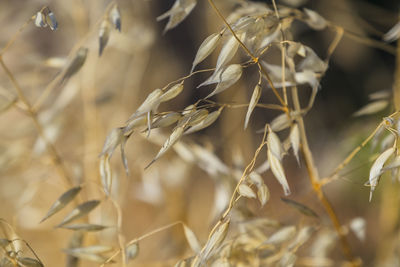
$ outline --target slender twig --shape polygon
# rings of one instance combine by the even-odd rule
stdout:
[[[302,116],[297,116],[297,122],[299,127],[302,152],[305,159],[308,175],[313,189],[315,193],[318,197],[330,218],[333,225],[339,237],[342,247],[343,252],[346,257],[350,262],[354,262],[354,257],[351,250],[350,246],[344,233],[343,233],[341,225],[337,216],[331,204],[325,195],[321,188],[318,171],[316,166],[314,160],[311,150],[309,146],[303,118]],[[297,86],[296,85],[292,87],[292,92],[293,104],[296,111],[300,112],[301,110]],[[279,13],[276,7],[275,0],[272,0],[273,6],[277,15]],[[292,72],[295,74],[294,63],[289,64]],[[333,49],[336,47],[337,43],[335,43],[333,47],[329,52],[330,54],[333,53]],[[284,48],[282,43],[282,55],[284,52]],[[284,38],[283,34],[282,36],[283,40]]]
[[[56,148],[52,143],[46,136],[43,128],[40,123],[37,115],[32,108],[29,102],[25,96],[19,84],[12,73],[6,65],[1,55],[0,57],[0,63],[3,69],[6,73],[11,82],[15,88],[17,93],[20,100],[26,107],[26,111],[33,121],[34,125],[37,130],[39,135],[46,144],[46,147],[50,155],[51,155],[52,161],[61,176],[69,187],[72,187],[74,183],[72,179],[69,175],[65,166],[62,158]]]
[[[227,27],[243,49],[251,58],[254,63],[256,63],[261,72],[263,73],[267,80],[274,93],[281,105],[286,107],[285,112],[289,112],[286,105],[285,106],[285,101],[284,101],[275,87],[269,75],[262,65],[260,64],[259,59],[259,58],[254,55],[243,43],[233,30],[232,28],[225,18],[220,12],[218,8],[214,4],[213,0],[208,0],[209,3],[217,14]]]

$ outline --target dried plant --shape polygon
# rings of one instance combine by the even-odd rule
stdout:
[[[303,6],[307,1],[283,1],[286,5],[248,1],[216,1],[176,0],[170,9],[157,17],[153,11],[157,4],[146,1],[120,1],[64,4],[56,0],[53,6],[30,10],[32,17],[14,32],[5,31],[1,39],[0,64],[3,71],[0,108],[4,122],[0,161],[2,196],[5,200],[2,211],[0,245],[0,266],[134,266],[373,266],[400,266],[398,195],[400,176],[399,134],[400,130],[400,22],[395,23],[377,38],[353,31]],[[344,36],[352,40],[348,47],[360,45],[385,53],[396,59],[394,74],[393,91],[375,90],[369,97],[371,101],[342,123],[357,123],[361,116],[371,116],[368,125],[375,124],[373,131],[346,132],[354,149],[328,142],[323,150],[317,122],[308,118],[319,112],[318,95],[325,89],[324,80],[330,76],[330,68]],[[192,25],[208,32],[189,59],[176,57],[164,43],[171,30],[176,31],[192,17],[194,9],[207,15]],[[303,39],[304,32],[317,34],[319,39],[328,34],[325,56],[310,42]],[[35,57],[16,57],[16,53],[35,45],[55,46],[59,43],[63,49],[30,51]],[[362,182],[352,178],[355,161],[368,163]],[[356,189],[363,193],[362,184],[370,188],[369,199],[345,188],[350,184],[359,184]],[[162,35],[154,21],[168,19]],[[378,123],[373,114],[385,116]],[[112,155],[119,148],[121,160]],[[18,17],[3,25],[18,23]],[[68,36],[74,31],[78,32],[74,38]]]

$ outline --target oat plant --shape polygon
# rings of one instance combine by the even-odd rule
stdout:
[[[155,1],[92,1],[67,4],[57,1],[38,10],[27,4],[31,17],[16,30],[9,34],[0,51],[0,63],[4,76],[0,87],[2,116],[7,127],[3,127],[4,140],[1,144],[2,193],[6,198],[1,222],[1,266],[222,266],[400,266],[398,195],[400,175],[399,137],[400,121],[400,21],[376,39],[356,33],[325,18],[314,10],[301,6],[305,1],[283,1],[286,5],[277,2],[176,0],[162,15],[154,13]],[[353,113],[352,122],[367,117],[376,124],[373,129],[361,131],[367,137],[354,143],[346,156],[338,160],[347,151],[315,151],[308,120],[324,87],[322,80],[330,75],[330,64],[343,38],[351,40],[352,44],[376,49],[396,59],[393,88],[390,92],[376,89],[365,106]],[[342,180],[353,162],[363,158],[368,170],[356,189],[369,188],[369,198],[363,199],[367,212],[372,205],[379,205],[379,224],[356,212],[343,221],[343,207],[331,200],[330,188]],[[193,25],[208,32],[191,52],[190,65],[181,68],[175,55],[170,55],[162,41],[193,17],[194,10],[205,16]],[[318,34],[331,36],[322,53],[300,37],[305,28]],[[61,44],[62,49],[32,51],[35,56],[18,57],[15,53],[23,53],[25,38],[39,47]],[[367,240],[377,253],[372,257],[359,249]],[[335,160],[336,167],[328,169],[321,164],[326,157]],[[159,58],[159,66],[152,66],[153,56]],[[385,183],[380,194],[375,196],[381,182]],[[230,134],[226,128],[240,124]],[[158,30],[163,20],[167,20],[163,31]],[[38,66],[27,71],[23,64]]]

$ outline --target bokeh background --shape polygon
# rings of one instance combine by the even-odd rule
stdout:
[[[1,0],[0,5],[0,47],[4,47],[23,24],[45,5],[49,6],[58,20],[59,28],[55,31],[29,24],[3,56],[4,61],[13,73],[30,103],[34,103],[59,72],[65,59],[71,59],[79,46],[89,47],[89,53],[82,69],[62,86],[55,88],[39,111],[39,117],[46,132],[57,148],[76,183],[84,183],[83,199],[101,198],[98,167],[103,141],[112,128],[121,126],[151,91],[188,74],[197,49],[206,36],[221,29],[223,24],[206,1],[200,1],[192,13],[176,28],[164,34],[165,21],[157,22],[155,18],[171,8],[174,1],[164,0],[117,1],[122,15],[122,32],[112,31],[109,42],[102,56],[98,57],[98,27],[109,1],[90,0],[52,1]],[[190,226],[202,242],[206,241],[210,228],[217,218],[214,210],[216,192],[221,183],[218,176],[212,176],[193,162],[189,162],[172,150],[144,172],[145,167],[158,151],[159,146],[139,135],[133,135],[126,146],[131,176],[126,177],[117,151],[111,162],[115,177],[115,198],[120,203],[123,213],[122,233],[127,241],[174,221],[181,220]],[[20,109],[19,102],[0,113],[0,216],[11,224],[19,236],[30,244],[46,266],[62,266],[66,256],[61,249],[66,247],[72,235],[72,231],[53,228],[66,215],[65,210],[43,223],[39,223],[49,207],[67,187],[56,171],[29,116]],[[390,114],[390,108],[374,116],[355,118],[350,115],[369,102],[368,95],[373,92],[392,89],[395,60],[395,54],[365,44],[345,35],[329,63],[329,69],[321,81],[321,86],[314,107],[305,118],[310,144],[322,177],[331,173],[334,167],[374,129],[384,115]],[[340,179],[324,187],[342,223],[347,224],[358,216],[367,221],[366,240],[362,242],[349,232],[349,237],[355,253],[361,258],[366,266],[381,266],[390,253],[382,244],[393,238],[393,233],[398,233],[398,185],[386,178],[378,189],[372,202],[368,203],[369,188],[365,187],[374,150],[367,146],[345,171]],[[251,159],[261,137],[256,131],[279,114],[270,110],[256,109],[248,129],[244,131],[243,126],[246,109],[226,109],[216,123],[203,131],[184,138],[184,143],[200,145],[219,158],[229,169],[242,169]],[[361,37],[381,41],[382,36],[399,20],[399,1],[371,1],[329,0],[307,1],[284,0],[277,3],[315,10],[327,19]],[[256,201],[242,202],[254,216],[274,218],[286,224],[314,224],[330,227],[329,220],[312,192],[304,165],[298,166],[294,157],[287,157],[284,162],[292,192],[291,198],[305,204],[317,212],[319,219],[306,218],[280,200],[284,193],[269,171],[263,177],[271,191],[271,199],[262,209]],[[177,260],[192,255],[181,228],[177,226],[152,236],[141,243],[140,253],[131,266],[172,266]],[[195,88],[207,78],[207,74],[199,74],[187,80],[182,95],[160,107],[162,111],[179,110],[207,95],[210,88]],[[330,31],[315,32],[300,22],[294,24],[294,38],[308,45],[323,57],[335,34]],[[257,78],[250,68],[236,86],[214,99],[221,102],[247,103]],[[101,206],[89,215],[89,221],[115,226],[116,213],[110,202],[105,199]],[[115,228],[99,234],[87,234],[84,241],[86,245],[101,243],[117,246]],[[7,97],[16,95],[14,88],[4,71],[0,71],[0,91]],[[215,1],[225,15],[240,1],[221,1]],[[264,90],[261,100],[266,103],[274,103],[272,91]],[[218,55],[214,54],[198,67],[207,68],[214,65]],[[339,262],[344,259],[336,245],[330,255]],[[301,88],[301,97],[304,102],[311,92],[308,88]],[[245,54],[241,52],[234,60],[238,62],[246,61]],[[98,266],[85,260],[80,266]],[[165,129],[159,134],[168,134],[171,129]],[[395,43],[386,45],[394,51]],[[307,245],[302,253],[307,256]]]

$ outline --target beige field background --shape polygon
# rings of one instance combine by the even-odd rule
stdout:
[[[247,130],[242,130],[247,107],[225,108],[216,122],[204,130],[183,137],[180,143],[145,170],[174,128],[153,129],[149,138],[139,132],[131,135],[125,146],[130,175],[126,176],[118,148],[111,160],[113,179],[111,199],[104,194],[99,172],[100,155],[106,137],[113,128],[121,127],[152,91],[189,74],[197,49],[206,37],[221,30],[224,24],[207,1],[200,1],[189,16],[174,29],[163,34],[166,21],[157,22],[156,18],[172,7],[174,1],[156,0],[116,1],[121,14],[121,33],[113,28],[103,54],[99,56],[99,26],[114,2],[96,0],[42,1],[2,0],[0,4],[0,50],[15,38],[11,45],[0,53],[13,78],[2,68],[0,72],[1,113],[0,122],[0,216],[4,221],[0,238],[11,239],[10,235],[26,241],[46,266],[67,266],[65,250],[76,237],[75,231],[55,227],[79,203],[93,199],[101,200],[101,205],[77,221],[111,226],[103,231],[84,233],[80,246],[105,245],[113,249],[103,254],[106,260],[123,244],[161,227],[181,221],[194,232],[202,246],[206,243],[210,232],[226,207],[224,197],[229,199],[240,175],[252,159],[261,141],[263,126],[283,112],[259,108],[255,108]],[[262,177],[270,192],[270,200],[262,207],[257,199],[239,199],[231,215],[231,224],[226,241],[230,246],[238,236],[250,234],[252,224],[243,224],[259,219],[270,219],[279,224],[272,227],[254,227],[255,234],[227,256],[219,250],[222,260],[212,266],[263,266],[356,266],[400,266],[399,196],[400,188],[396,179],[384,175],[374,194],[372,201],[368,202],[369,188],[365,186],[372,163],[383,150],[381,139],[376,138],[377,148],[371,148],[371,142],[349,163],[338,178],[322,188],[340,221],[343,234],[349,242],[354,258],[352,263],[345,257],[331,221],[311,185],[303,155],[298,165],[292,152],[282,161],[292,193],[285,197],[281,186],[270,171],[263,173]],[[354,112],[369,103],[368,95],[378,91],[389,92],[388,102],[393,102],[392,91],[396,66],[396,42],[384,43],[381,36],[399,21],[395,1],[385,1],[378,6],[364,1],[287,1],[276,3],[286,5],[304,2],[298,9],[310,8],[334,24],[344,28],[346,32],[334,52],[324,75],[314,106],[304,118],[309,144],[321,177],[329,176],[337,165],[370,134],[381,121],[395,110],[393,103],[377,114],[352,118]],[[178,261],[195,255],[187,241],[182,225],[178,223],[139,241],[139,253],[126,266],[174,266]],[[55,151],[47,149],[30,114],[16,89],[15,81],[32,107],[48,87],[54,85],[65,65],[75,57],[79,47],[89,48],[84,66],[60,86],[56,85],[33,115]],[[296,261],[286,265],[281,259],[291,239],[268,248],[268,242],[253,243],[264,235],[266,240],[284,226],[295,226],[296,233],[305,226],[313,227],[313,234],[295,251]],[[158,111],[181,111],[187,106],[208,95],[212,89],[197,86],[209,77],[209,73],[200,73],[186,79],[183,92],[171,101],[161,104]],[[217,103],[248,104],[258,77],[257,68],[248,68],[232,88],[212,98]],[[293,25],[292,38],[311,47],[323,58],[335,35],[333,30],[312,31],[303,22]],[[42,223],[38,223],[59,196],[71,188],[71,184],[83,186],[79,196],[65,208]],[[36,27],[33,21],[22,25],[47,5],[58,20],[58,30]],[[242,1],[214,0],[215,4],[226,18]],[[282,196],[304,205],[316,213],[318,217],[304,215],[299,208],[281,201]],[[259,103],[278,103],[271,90],[265,87]],[[219,53],[215,52],[195,69],[213,68]],[[301,103],[306,103],[311,90],[305,86],[299,88]],[[250,58],[240,49],[232,61],[245,63]],[[184,148],[203,156],[203,162],[186,156]],[[366,225],[358,232],[350,229],[355,218]],[[78,266],[98,266],[102,264],[80,258]],[[266,160],[267,152],[264,148],[257,160],[256,167]],[[34,258],[27,246],[22,245],[20,255]],[[281,53],[277,48],[271,59],[279,63]],[[123,266],[120,254],[110,266]],[[318,258],[318,247],[327,249],[325,254]],[[267,264],[262,261],[275,255],[276,259]],[[358,238],[356,233],[365,233],[364,241]],[[118,235],[118,217],[122,220]],[[230,175],[222,175],[220,167]],[[59,154],[61,163],[54,160]]]

